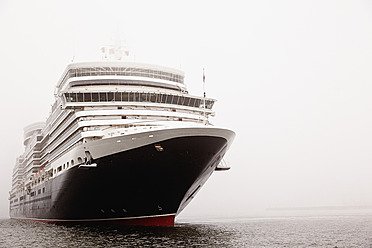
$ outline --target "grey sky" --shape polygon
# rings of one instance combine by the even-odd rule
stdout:
[[[253,215],[269,207],[333,206],[372,205],[372,98],[372,1],[229,1],[222,3],[211,1],[17,1],[2,0],[0,4],[0,73],[2,93],[0,99],[2,140],[0,147],[2,162],[0,166],[0,217],[8,217],[8,195],[15,158],[23,152],[22,139],[24,126],[47,118],[53,99],[54,87],[66,66],[75,55],[75,61],[100,59],[100,47],[109,43],[118,31],[126,41],[137,61],[181,68],[186,74],[186,83],[191,93],[202,95],[202,68],[205,67],[207,95],[217,99],[215,123],[236,130],[237,137],[226,158],[232,168],[229,172],[215,172],[196,198],[184,211],[183,215],[195,215],[216,214],[221,216],[239,214]]]

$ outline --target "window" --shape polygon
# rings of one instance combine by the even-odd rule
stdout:
[[[84,101],[87,102],[91,102],[92,100],[91,93],[84,93]]]
[[[149,95],[149,101],[155,103],[156,102],[156,98],[157,94],[151,93]]]
[[[77,96],[76,98],[76,93],[70,93],[70,101],[72,102],[76,102]]]
[[[183,105],[187,106],[191,106],[189,105],[191,98],[187,97],[186,98],[185,96],[185,100],[183,104]]]
[[[84,94],[80,93],[75,94],[77,95],[77,102],[83,102],[83,95]]]
[[[116,92],[114,93],[115,101],[121,101],[121,92]]]
[[[172,104],[178,104],[179,98],[179,96],[174,96],[172,102]]]
[[[122,101],[127,102],[128,102],[130,98],[129,95],[130,95],[129,92],[123,92],[122,95]]]
[[[178,105],[184,105],[185,97],[181,96],[178,102]]]
[[[190,98],[190,101],[189,106],[194,107],[195,107],[195,105],[196,99],[194,98]]]
[[[99,102],[99,97],[98,93],[91,93],[92,95],[92,102]]]
[[[147,102],[148,101],[147,98],[147,93],[139,93],[139,101],[142,102]]]
[[[140,94],[138,92],[134,92],[134,101],[139,102],[140,100]]]
[[[133,102],[134,100],[134,94],[135,93],[131,92],[127,94],[129,95],[128,100],[128,101]]]
[[[163,94],[154,93],[136,92],[97,92],[95,93],[65,93],[66,101],[69,102],[121,102],[119,101],[128,102],[144,102],[161,103],[178,105],[183,106],[187,106],[199,108],[204,108],[204,99],[198,98],[187,97],[179,95]],[[205,107],[211,110],[215,102],[215,101],[210,99],[205,99]]]
[[[167,102],[167,98],[172,98],[170,97],[172,96],[163,94],[162,97],[161,103],[166,103]]]
[[[71,166],[75,165],[74,164],[74,160],[71,160]]]
[[[99,94],[100,98],[99,99],[100,102],[104,102],[107,101],[107,97],[106,92],[102,92],[100,93]]]
[[[202,103],[201,99],[195,99],[195,107],[200,107],[201,105],[201,101]]]
[[[70,69],[66,75],[63,80],[64,81],[71,77],[91,76],[108,75],[136,76],[140,77],[144,77],[157,78],[176,82],[183,83],[183,77],[180,75],[162,71],[158,70],[147,69],[127,67],[90,67],[88,68],[84,68]]]
[[[107,95],[108,99],[106,100],[110,101],[114,101],[114,93],[112,92],[108,92]]]
[[[38,194],[41,194],[41,189],[38,189]]]
[[[171,104],[172,104],[173,95],[168,95],[167,98],[166,103]]]
[[[215,101],[207,100],[206,101],[206,108],[211,109],[212,109],[214,102]]]

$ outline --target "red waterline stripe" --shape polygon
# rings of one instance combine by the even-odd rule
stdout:
[[[141,217],[122,219],[95,220],[89,221],[90,220],[79,221],[57,220],[40,219],[28,218],[16,218],[14,219],[29,221],[58,224],[71,224],[73,223],[78,224],[82,223],[89,224],[87,223],[94,224],[108,224],[117,225],[140,226],[174,226],[174,223],[175,215],[169,215],[165,216],[161,216],[145,217],[141,218]]]

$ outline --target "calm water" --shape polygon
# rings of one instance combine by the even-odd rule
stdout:
[[[145,247],[333,247],[372,247],[372,216],[328,216],[326,217],[294,217],[272,218],[244,218],[197,220],[184,218],[177,221],[176,227],[129,227],[70,225],[59,225],[2,219],[0,223],[0,247],[132,247],[136,246]]]

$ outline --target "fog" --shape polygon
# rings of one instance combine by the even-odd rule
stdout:
[[[226,172],[215,172],[181,216],[233,216],[238,215],[255,216],[271,214],[268,208],[300,208],[332,206],[346,207],[355,206],[372,206],[372,98],[372,1],[230,1],[223,3],[212,1],[19,1],[2,0],[0,4],[0,46],[1,122],[0,217],[8,217],[8,195],[15,158],[23,152],[23,127],[33,122],[46,120],[54,100],[54,88],[66,65],[72,61],[100,60],[100,47],[110,43],[118,32],[128,46],[135,61],[153,63],[182,69],[186,74],[185,82],[193,95],[202,95],[202,71],[205,67],[207,97],[219,99],[214,108],[216,115],[211,121],[217,126],[229,127],[238,134],[225,159],[232,168]]]

